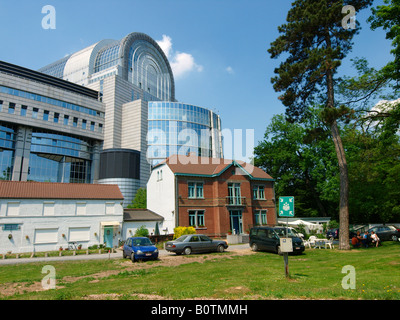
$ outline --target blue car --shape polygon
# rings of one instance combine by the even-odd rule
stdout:
[[[123,259],[128,257],[134,262],[138,260],[158,259],[159,252],[155,245],[149,239],[145,237],[129,237],[123,247]]]

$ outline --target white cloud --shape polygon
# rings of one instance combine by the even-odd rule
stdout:
[[[227,72],[230,74],[234,74],[235,72],[231,66],[229,66],[225,69],[226,71]]]
[[[158,44],[164,52],[168,59],[170,59],[170,56],[172,48],[172,40],[169,36],[165,35],[164,34],[162,40],[157,41]]]
[[[203,66],[197,64],[194,58],[191,54],[177,51],[175,53],[172,48],[172,38],[166,35],[163,35],[162,40],[157,41],[157,42],[167,57],[170,63],[175,79],[182,77],[188,73],[194,71],[199,72],[203,72]]]

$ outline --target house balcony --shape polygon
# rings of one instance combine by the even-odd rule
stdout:
[[[246,206],[246,197],[233,197],[229,196],[227,197],[225,202],[226,206]]]

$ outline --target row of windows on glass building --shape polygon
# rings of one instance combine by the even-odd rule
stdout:
[[[39,108],[35,107],[30,107],[26,105],[21,105],[18,115],[26,117],[28,113],[28,110],[31,111],[31,115],[32,119],[39,119],[39,113],[40,117],[43,121],[48,121],[52,118],[53,123],[61,123],[64,125],[69,125],[72,123],[72,127],[79,127],[85,130],[87,129],[92,131],[96,131],[96,123],[93,121],[87,121],[86,119],[82,119],[79,125],[79,118],[75,117],[71,117],[67,115],[60,116],[60,113],[56,112],[51,112],[48,110],[44,110],[42,115]],[[12,102],[8,102],[7,112],[10,114],[16,114],[16,104]],[[103,124],[98,122],[97,127],[97,131],[102,132],[103,130]],[[3,105],[4,101],[0,100],[0,112],[4,111],[3,110]]]
[[[93,149],[93,144],[88,140],[78,138],[63,134],[54,133],[50,131],[38,129],[33,129],[32,134],[29,160],[28,177],[27,181],[58,182],[64,182],[87,183],[91,182],[91,164]],[[0,180],[11,180],[13,171],[16,144],[17,126],[3,123],[0,122]]]

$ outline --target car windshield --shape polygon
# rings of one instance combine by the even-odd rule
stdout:
[[[292,228],[289,228],[288,231],[289,236],[296,237],[297,237],[299,233],[297,232],[298,231]]]
[[[276,228],[274,229],[278,236],[281,237],[286,237],[286,229],[288,228],[283,228],[283,227],[281,228]],[[297,233],[296,235],[291,229],[288,229],[288,237],[297,237]]]
[[[136,246],[150,246],[152,245],[151,241],[147,238],[141,238],[137,239],[133,239],[133,245]]]
[[[182,235],[182,236],[174,240],[176,242],[181,242],[185,241],[186,238],[187,240],[188,236],[189,235]]]

